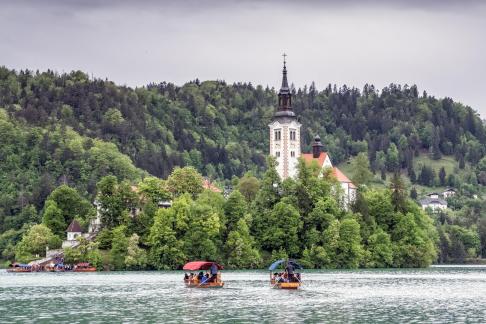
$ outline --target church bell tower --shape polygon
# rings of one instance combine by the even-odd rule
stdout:
[[[278,94],[278,106],[271,123],[269,124],[270,134],[270,155],[274,156],[278,162],[277,171],[282,180],[287,178],[296,176],[297,162],[301,154],[300,139],[300,129],[301,125],[297,120],[296,116],[292,109],[292,95],[288,84],[286,62],[286,54],[284,54],[283,71],[282,82],[280,90]]]

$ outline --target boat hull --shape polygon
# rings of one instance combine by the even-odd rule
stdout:
[[[32,270],[20,269],[7,269],[7,272],[12,273],[28,273],[32,272]]]
[[[278,283],[273,287],[276,289],[284,289],[293,290],[297,289],[302,285],[298,282],[281,282],[283,283]]]
[[[74,269],[73,272],[96,272],[97,270],[97,269],[93,267],[94,268],[78,269]]]
[[[201,284],[192,282],[185,282],[187,288],[223,288],[224,286],[224,282],[213,282],[205,283]]]

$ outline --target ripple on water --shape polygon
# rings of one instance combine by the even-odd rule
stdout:
[[[464,267],[411,270],[307,271],[304,275],[304,288],[297,291],[287,291],[271,289],[268,283],[268,274],[263,271],[224,271],[225,288],[212,290],[185,288],[181,281],[182,272],[158,272],[56,273],[10,274],[0,271],[0,322],[32,322],[36,321],[85,323],[128,322],[161,322],[168,323],[191,322],[223,323],[232,322],[384,322],[434,323],[457,322],[482,323],[486,317],[486,308],[482,305],[486,297],[486,267],[465,268]]]

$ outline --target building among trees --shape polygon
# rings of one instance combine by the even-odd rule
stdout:
[[[336,167],[333,166],[329,154],[322,150],[323,146],[318,135],[314,138],[313,149],[311,153],[301,153],[301,124],[299,123],[296,115],[292,108],[292,95],[288,84],[285,54],[284,55],[284,60],[282,84],[278,94],[278,106],[273,118],[269,125],[270,131],[270,155],[275,157],[277,163],[277,171],[281,179],[294,178],[297,176],[297,166],[298,160],[301,156],[307,164],[312,164],[314,160],[322,171],[324,168],[330,168],[334,176],[341,185],[344,195],[344,202],[348,203],[354,200],[357,188],[347,176]]]

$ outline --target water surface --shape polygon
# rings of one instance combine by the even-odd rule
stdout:
[[[271,289],[268,282],[268,273],[264,271],[224,271],[225,289],[187,289],[182,282],[183,272],[114,272],[92,273],[42,273],[10,274],[0,269],[0,322],[62,322],[83,323],[132,322],[158,322],[169,323],[192,322],[224,323],[251,322],[352,322],[359,323],[380,322],[384,323],[423,322],[436,323],[457,322],[486,323],[486,266],[466,267],[435,267],[427,269],[328,271],[307,271],[303,274],[304,284],[301,290],[291,291]]]

